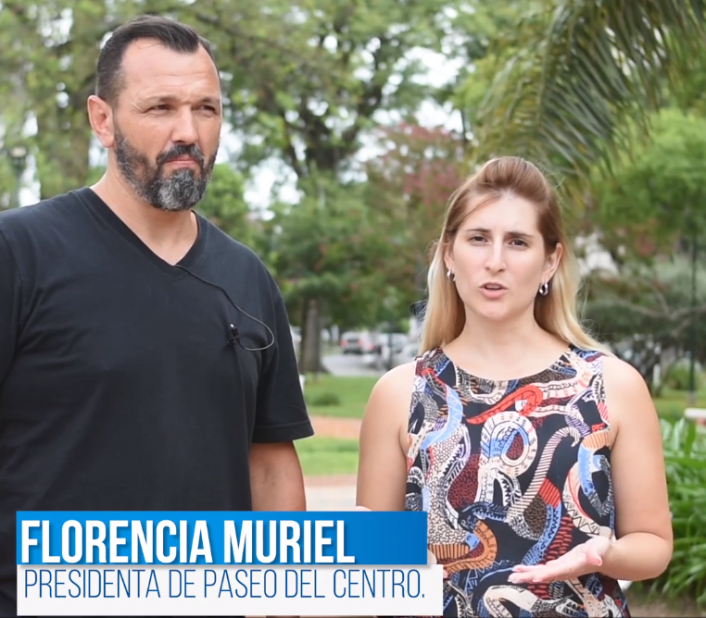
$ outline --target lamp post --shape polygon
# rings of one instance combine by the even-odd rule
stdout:
[[[691,325],[689,373],[689,382],[688,405],[691,407],[696,404],[696,375],[695,371],[697,347],[697,342],[698,328],[696,316],[697,294],[697,279],[696,275],[697,269],[697,254],[698,248],[697,231],[697,226],[694,226],[692,240],[691,273],[692,277],[691,286]]]
[[[28,151],[26,147],[22,145],[17,145],[7,149],[7,154],[10,160],[15,176],[15,188],[11,195],[10,208],[20,207],[20,193],[22,176],[25,170]]]

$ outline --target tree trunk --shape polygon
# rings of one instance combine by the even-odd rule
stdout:
[[[72,8],[72,23],[70,45],[71,66],[67,70],[46,76],[45,82],[40,80],[31,93],[35,102],[33,108],[37,121],[37,138],[39,149],[37,158],[38,174],[40,185],[40,199],[46,199],[82,186],[87,182],[89,173],[89,152],[92,140],[92,133],[86,110],[86,100],[93,90],[96,57],[99,51],[99,43],[105,31],[104,23],[107,9],[99,3],[76,2]],[[57,83],[63,83],[63,94],[67,99],[66,103],[57,99]],[[57,55],[63,53],[53,48],[50,53]],[[52,57],[50,61],[59,63],[60,57]]]
[[[302,352],[299,365],[301,374],[308,374],[313,373],[316,379],[319,373],[326,373],[322,360],[321,331],[321,320],[318,302],[315,298],[307,301],[305,313],[306,317],[302,333]]]

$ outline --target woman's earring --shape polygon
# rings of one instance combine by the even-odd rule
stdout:
[[[540,295],[545,296],[548,294],[549,290],[549,284],[545,282],[541,284],[538,291]]]
[[[447,271],[447,278],[452,282],[456,281],[455,280],[455,274],[450,269],[448,270]]]

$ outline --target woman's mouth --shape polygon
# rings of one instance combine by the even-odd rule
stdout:
[[[507,290],[507,288],[500,284],[491,282],[491,283],[482,284],[481,289],[482,294],[487,298],[491,299],[495,299],[501,297]]]

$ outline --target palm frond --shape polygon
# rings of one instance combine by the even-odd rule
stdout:
[[[610,157],[618,152],[627,153],[634,142],[634,122],[644,136],[649,133],[648,114],[662,105],[665,85],[676,90],[689,73],[693,59],[703,52],[706,35],[704,20],[705,0],[546,0],[544,9],[525,19],[516,33],[497,43],[507,56],[508,45],[517,50],[498,72],[478,114],[476,157],[482,159],[503,154],[516,154],[530,158],[563,176],[563,187],[573,193],[596,167],[610,171]],[[632,120],[633,130],[628,133],[622,121],[628,115]]]

